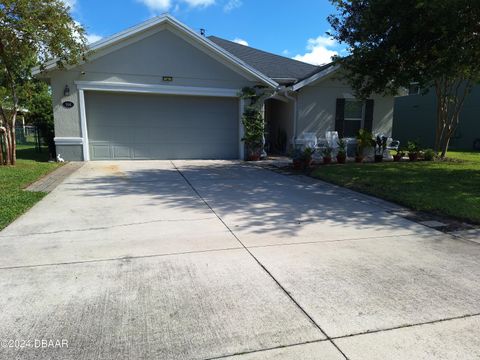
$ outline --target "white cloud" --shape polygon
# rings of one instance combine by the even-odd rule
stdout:
[[[215,0],[182,0],[190,6],[193,7],[207,7],[211,5],[215,4]]]
[[[224,11],[226,12],[230,12],[242,6],[243,4],[242,0],[228,0],[226,4],[224,6]]]
[[[95,34],[87,34],[86,36],[88,44],[94,43],[102,39],[103,37],[99,35]]]
[[[249,43],[245,40],[240,38],[236,38],[232,41],[239,44],[241,45],[248,46],[249,46]]]
[[[86,33],[85,36],[88,44],[90,44],[98,41],[102,39],[103,37],[100,35],[92,33],[90,34]],[[80,39],[80,34],[76,31],[74,31],[74,35],[79,41]],[[75,24],[78,26],[84,26],[78,21],[74,20]]]
[[[62,0],[65,4],[66,5],[69,7],[71,8],[69,9],[74,9],[76,5],[77,1],[78,0]]]
[[[285,57],[286,56],[290,55],[290,51],[287,49],[286,49],[282,51],[282,53]]]
[[[153,12],[162,12],[169,11],[174,5],[174,11],[179,11],[179,3],[183,3],[187,5],[192,8],[203,7],[207,7],[215,4],[215,0],[138,0],[145,5]]]
[[[307,52],[301,56],[300,54],[295,56],[294,59],[297,60],[316,65],[320,65],[331,62],[331,58],[336,55],[338,55],[338,52],[328,48],[331,48],[337,45],[337,42],[333,39],[329,37],[325,36],[318,36],[320,37],[309,39],[308,41],[307,48],[306,46]]]
[[[171,0],[140,0],[140,2],[141,2],[147,6],[151,11],[168,11],[172,4]]]

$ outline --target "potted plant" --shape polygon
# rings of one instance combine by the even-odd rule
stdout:
[[[405,152],[399,149],[397,149],[396,153],[393,157],[394,162],[400,162],[401,160],[406,154]]]
[[[263,147],[264,125],[263,117],[260,112],[256,108],[252,107],[246,107],[242,120],[244,128],[244,136],[241,140],[245,142],[245,146],[247,151],[247,159],[250,161],[259,161],[261,156]]]
[[[417,141],[409,141],[408,140],[407,145],[408,154],[410,161],[417,161],[419,156],[420,150],[419,145]]]
[[[382,162],[383,161],[384,153],[387,147],[387,137],[377,135],[376,139],[375,140],[375,154],[374,159],[376,163]]]
[[[291,154],[293,166],[294,170],[302,170],[304,165],[304,161],[303,152],[299,149],[294,149]]]
[[[345,164],[346,163],[347,155],[347,144],[345,140],[343,139],[339,139],[338,143],[337,141],[338,147],[339,145],[338,152],[336,157],[337,159],[337,163],[341,164]]]
[[[328,146],[322,150],[323,163],[326,164],[331,164],[332,160],[332,153],[333,149],[330,147]]]
[[[304,167],[307,168],[311,166],[312,164],[312,157],[315,151],[316,150],[312,148],[307,146],[304,150],[303,153],[303,157]]]
[[[372,146],[372,134],[366,130],[364,129],[360,129],[357,135],[357,144],[355,160],[358,163],[364,162],[363,161],[365,157],[364,153],[366,149]]]

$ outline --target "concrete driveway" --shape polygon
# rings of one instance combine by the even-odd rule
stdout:
[[[245,164],[226,162],[102,162],[86,164],[24,216],[0,233],[0,359],[324,359],[480,359],[480,244],[455,239],[391,214],[396,206],[323,183],[276,173]]]

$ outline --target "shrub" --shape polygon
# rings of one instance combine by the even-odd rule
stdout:
[[[418,141],[408,141],[407,144],[407,151],[410,153],[418,153],[420,150],[420,146]]]
[[[431,149],[428,149],[424,151],[423,156],[424,160],[429,161],[433,161],[435,159],[436,155],[435,151]]]

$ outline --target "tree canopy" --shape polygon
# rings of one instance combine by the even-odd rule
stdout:
[[[83,57],[87,49],[84,30],[71,16],[64,2],[60,0],[3,0],[0,4],[0,164],[15,164],[15,124],[17,111],[21,101],[23,88],[32,80],[31,71],[34,66],[44,68],[47,62],[56,59],[59,67],[75,64]]]
[[[446,152],[449,140],[458,125],[458,117],[465,98],[474,83],[479,82],[480,76],[480,1],[459,0],[332,0],[338,12],[328,18],[333,30],[330,34],[338,41],[349,46],[351,56],[334,59],[341,67],[345,76],[360,97],[367,98],[373,93],[396,95],[401,87],[407,87],[413,82],[417,82],[421,88],[426,89],[433,87],[437,90],[437,113],[439,120],[437,131],[437,149]]]

